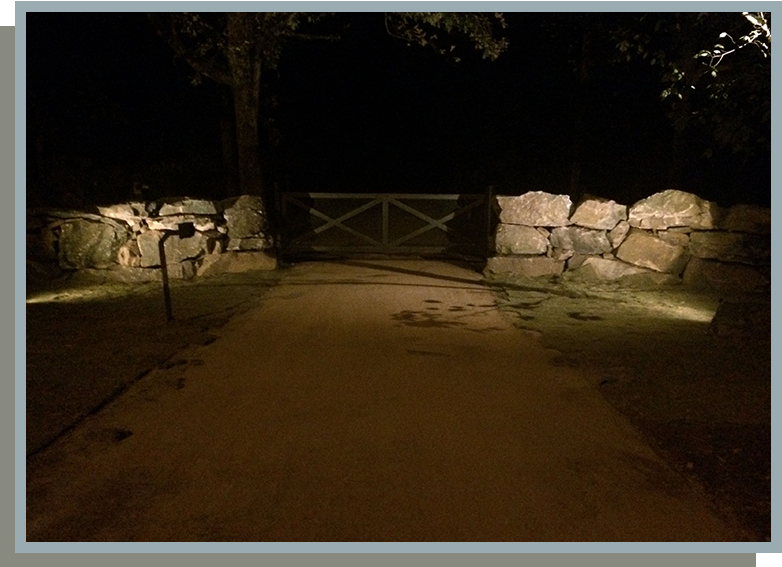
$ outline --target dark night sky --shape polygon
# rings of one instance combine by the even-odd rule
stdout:
[[[385,33],[381,14],[340,15],[332,24],[341,30],[342,41],[296,43],[285,53],[276,72],[268,72],[266,94],[277,96],[277,106],[269,111],[279,134],[279,144],[268,148],[267,176],[293,191],[482,192],[489,184],[505,195],[541,190],[572,195],[588,192],[629,204],[666,187],[672,133],[659,96],[660,80],[643,64],[596,65],[587,89],[580,88],[568,44],[565,15],[508,14],[510,49],[495,62],[485,61],[466,42],[456,42],[462,61],[455,65],[427,48],[409,47]],[[223,93],[213,82],[190,86],[191,71],[153,31],[144,14],[27,14],[28,140],[28,205],[57,203],[69,192],[79,201],[106,202],[128,198],[133,181],[150,184],[152,197],[167,195],[225,197],[227,174],[223,159],[220,122],[226,111]],[[748,170],[724,158],[693,162],[693,172],[684,189],[722,203],[767,201],[770,197],[767,157]],[[570,189],[570,169],[578,100],[586,101],[584,156],[580,189]]]

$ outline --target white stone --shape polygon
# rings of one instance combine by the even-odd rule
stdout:
[[[634,229],[629,234],[615,254],[619,259],[634,265],[665,273],[677,275],[681,273],[689,259],[685,249],[680,246],[666,242],[645,231]]]
[[[568,227],[558,227],[553,229],[550,240],[553,247],[573,250],[578,253],[585,254],[601,254],[612,249],[611,245],[606,235],[605,231],[591,229],[575,226]]]
[[[548,239],[536,229],[530,226],[502,224],[498,225],[495,237],[495,249],[498,254],[544,254],[548,246]]]
[[[671,189],[653,195],[636,203],[630,208],[628,222],[632,227],[646,229],[663,229],[674,227],[684,226],[704,230],[714,228],[719,220],[720,212],[716,204],[702,199],[696,195],[678,190]]]
[[[551,227],[560,226],[567,226],[570,222],[569,218],[573,206],[570,197],[566,195],[555,195],[539,191],[535,191],[516,197],[496,197],[501,210],[500,219],[501,223],[531,226]]]
[[[621,221],[627,220],[627,206],[618,204],[614,201],[592,196],[586,196],[580,202],[570,220],[574,224],[587,228],[602,230],[611,230]]]

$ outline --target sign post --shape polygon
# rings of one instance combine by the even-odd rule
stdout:
[[[172,307],[171,302],[170,289],[165,251],[165,241],[172,235],[176,235],[180,238],[188,238],[193,236],[195,232],[194,223],[180,223],[177,230],[164,230],[163,235],[158,242],[164,300],[166,315],[166,321],[169,322],[173,321]]]

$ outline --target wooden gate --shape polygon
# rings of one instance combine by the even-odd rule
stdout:
[[[279,249],[282,256],[373,254],[408,254],[478,258],[486,258],[490,240],[491,222],[491,194],[394,194],[384,193],[362,194],[334,193],[281,193],[279,203],[281,224]]]

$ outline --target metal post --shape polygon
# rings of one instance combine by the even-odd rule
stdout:
[[[159,254],[161,265],[161,271],[163,287],[164,300],[166,312],[166,321],[169,322],[173,321],[169,282],[167,268],[164,245],[165,241],[169,235],[166,231],[158,242]]]

